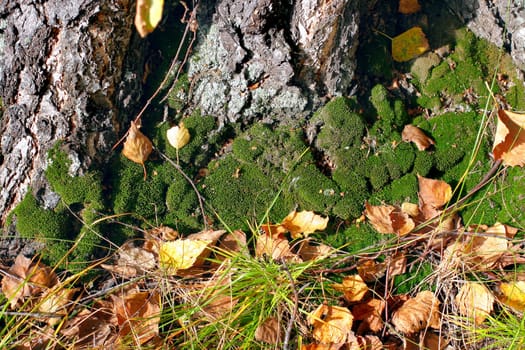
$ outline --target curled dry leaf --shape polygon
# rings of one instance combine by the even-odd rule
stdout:
[[[412,14],[420,11],[421,7],[418,1],[419,0],[399,0],[399,6],[398,11],[403,14]]]
[[[138,0],[136,5],[135,26],[141,37],[143,38],[153,31],[160,21],[162,17],[163,8],[164,4],[164,0]]]
[[[381,350],[385,349],[382,342],[377,336],[371,335],[366,335],[362,336],[357,336],[355,340],[348,344],[348,350]]]
[[[410,124],[405,126],[402,132],[402,137],[403,141],[408,142],[412,142],[415,144],[419,151],[423,151],[436,143],[419,128]]]
[[[506,230],[505,226],[497,222],[494,226],[490,227],[484,232],[475,231],[472,236],[463,243],[460,253],[464,263],[466,262],[470,267],[484,270],[493,268],[501,257],[508,251],[509,243],[506,237]],[[478,234],[483,233],[483,235]]]
[[[49,289],[42,295],[41,300],[39,304],[38,310],[43,313],[47,313],[57,315],[65,316],[68,311],[68,306],[71,302],[72,297],[78,290],[78,288],[67,288],[61,284],[56,284],[53,288]],[[46,320],[49,325],[53,326],[62,321],[60,317],[51,317]]]
[[[261,324],[257,328],[255,332],[255,340],[260,341],[270,344],[278,344],[282,342],[283,334],[283,330],[278,319],[275,317],[269,317]]]
[[[131,278],[138,276],[139,274],[143,274],[154,269],[156,265],[156,260],[155,256],[152,252],[140,247],[135,247],[131,244],[123,244],[117,252],[118,258],[116,265],[103,264],[100,266],[107,270],[118,274],[124,277]]]
[[[408,300],[399,308],[393,313],[392,320],[394,327],[399,331],[406,334],[412,334],[421,330],[427,327],[431,327],[437,329],[440,327],[439,307],[439,302],[432,292],[428,291],[422,291],[415,296],[415,297]]]
[[[519,166],[523,167],[525,164],[525,114],[519,114],[500,109],[498,112],[498,119],[494,141],[493,151],[494,159],[502,161],[504,165],[513,166]]]
[[[374,260],[370,259],[360,259],[358,262],[357,269],[358,273],[365,282],[373,282],[381,278],[385,275],[386,271],[386,263],[379,263]]]
[[[354,275],[350,276],[346,276],[343,280],[341,284],[333,284],[333,288],[344,293],[344,297],[347,302],[358,302],[362,300],[365,295],[368,291],[368,287],[361,277],[360,275]]]
[[[503,296],[499,300],[506,305],[511,307],[520,312],[525,312],[525,281],[515,281],[513,282],[505,283],[501,283],[499,287]]]
[[[97,301],[92,310],[88,309],[83,309],[74,317],[66,321],[64,325],[60,330],[60,334],[64,336],[75,340],[75,348],[80,349],[97,349],[110,348],[114,345],[115,339],[114,328],[115,324],[112,320],[114,316],[111,303]]]
[[[135,342],[135,346],[139,346],[144,344],[159,334],[160,312],[160,296],[155,293],[133,291],[123,296],[118,296],[112,295],[113,303],[113,311],[116,316],[119,329],[119,338],[122,339],[127,336],[134,335],[131,337]]]
[[[331,306],[323,304],[308,316],[308,323],[313,326],[313,336],[318,342],[326,344],[334,343],[339,344],[345,343],[353,334],[351,329],[353,324],[353,315],[347,308],[338,306]]]
[[[388,205],[373,206],[366,202],[365,205],[365,214],[368,219],[374,228],[376,230],[380,233],[392,233],[400,235],[405,235],[411,232],[415,226],[414,222],[406,213],[402,212],[400,208]]]
[[[369,331],[375,332],[379,332],[383,327],[383,321],[381,315],[385,308],[386,304],[383,300],[377,299],[369,299],[368,301],[355,305],[352,309],[352,313],[355,319],[363,321],[360,325],[357,333],[362,334]]]
[[[474,320],[477,325],[480,325],[493,310],[494,296],[486,286],[477,282],[471,282],[469,281],[462,286],[455,298],[455,303],[461,315],[468,317]]]
[[[15,309],[18,306],[23,303],[26,298],[34,297],[58,283],[58,278],[51,268],[40,263],[33,263],[32,260],[20,254],[16,257],[14,265],[9,268],[7,275],[3,277],[1,285],[2,287],[2,292],[9,301],[11,309]]]
[[[406,270],[407,260],[405,254],[401,252],[399,252],[387,258],[388,274],[389,279],[394,277],[394,276],[403,274]]]
[[[392,56],[395,61],[402,62],[409,61],[414,58],[419,56],[425,52],[429,49],[429,44],[426,38],[424,33],[420,27],[414,27],[397,36],[392,39]]]
[[[326,229],[328,222],[329,218],[327,217],[325,218],[310,211],[302,211],[298,212],[294,210],[282,221],[281,225],[287,230],[291,233],[292,238],[300,238],[302,233],[305,236],[318,230],[322,230]]]
[[[151,142],[144,134],[140,132],[139,127],[133,120],[124,143],[122,153],[125,157],[136,163],[142,165],[144,172],[144,180],[147,177],[146,170],[144,163],[148,158],[152,151],[153,146]]]
[[[426,204],[436,209],[440,208],[449,202],[452,197],[452,190],[450,186],[444,181],[426,178],[418,175],[419,191],[420,208],[423,208]]]
[[[274,238],[269,235],[264,234],[257,237],[255,253],[257,257],[270,257],[274,260],[279,260],[284,259],[288,261],[294,261],[299,262],[300,258],[295,254],[291,250],[288,240],[281,238]]]
[[[298,254],[304,262],[305,261],[321,260],[328,257],[335,252],[335,249],[325,244],[321,244],[313,245],[306,241],[303,241],[299,248]]]
[[[170,145],[177,149],[181,148],[188,144],[190,140],[190,134],[188,129],[183,125],[185,124],[181,122],[178,126],[175,126],[167,130],[167,138]]]

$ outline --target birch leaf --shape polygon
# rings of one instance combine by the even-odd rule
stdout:
[[[438,329],[440,325],[439,308],[439,302],[432,292],[428,291],[422,291],[415,296],[415,297],[408,300],[398,309],[393,314],[392,319],[392,323],[397,330],[406,334],[413,334],[427,327],[427,326]]]
[[[177,150],[185,146],[190,140],[190,135],[189,130],[185,127],[183,123],[180,123],[180,125],[171,128],[167,130],[167,138],[170,145],[177,149]]]
[[[513,166],[519,166],[523,167],[525,164],[525,114],[519,114],[500,109],[498,112],[498,119],[493,149],[494,159],[502,161],[504,165]]]
[[[412,59],[419,56],[425,52],[429,49],[429,44],[426,38],[424,33],[420,27],[413,27],[407,31],[393,38],[392,43],[392,56],[395,61],[402,62],[410,61]]]
[[[435,144],[433,140],[428,136],[419,128],[413,125],[408,124],[404,128],[402,132],[402,137],[403,141],[408,142],[412,142],[415,144],[419,151],[423,151]]]
[[[466,316],[473,319],[477,325],[480,325],[493,310],[494,297],[488,288],[481,283],[473,282],[467,282],[462,287],[456,297],[455,301],[461,315]]]
[[[144,163],[152,152],[152,143],[144,134],[140,132],[139,127],[134,121],[132,121],[128,134],[123,146],[122,154],[127,158],[136,163],[142,165],[144,172],[144,179],[146,179],[146,169]]]
[[[503,283],[500,284],[500,289],[503,295],[501,301],[505,304],[521,312],[525,311],[525,281],[515,281],[517,282]]]
[[[347,308],[338,306],[331,306],[324,304],[322,304],[312,313],[308,317],[308,323],[313,326],[313,337],[318,341],[325,344],[334,343],[345,343],[349,337],[354,334],[351,330],[354,318],[351,313]]]
[[[141,37],[145,37],[154,30],[162,18],[163,9],[164,5],[164,0],[137,0],[135,20],[135,26]]]
[[[281,225],[289,231],[293,239],[300,237],[302,233],[305,236],[318,230],[322,230],[326,229],[328,222],[328,217],[325,218],[310,211],[302,211],[298,212],[294,210],[284,219]]]

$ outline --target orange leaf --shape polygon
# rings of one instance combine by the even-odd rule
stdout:
[[[264,234],[257,237],[255,252],[257,257],[261,257],[265,256],[270,257],[274,260],[287,259],[285,260],[299,261],[300,259],[291,250],[288,240],[281,238],[273,238],[272,236]]]
[[[403,14],[410,14],[415,13],[421,10],[421,7],[418,1],[419,0],[400,0],[399,3],[399,7],[398,11]]]
[[[350,276],[346,276],[343,280],[341,284],[332,284],[333,288],[344,293],[344,297],[346,301],[351,302],[358,302],[362,300],[365,295],[369,290],[367,285],[359,275],[354,275]]]
[[[428,291],[422,291],[415,296],[415,297],[408,300],[399,308],[393,313],[392,319],[392,323],[398,331],[407,334],[412,334],[421,330],[429,326],[438,329],[440,325],[439,308],[439,302],[432,292]]]
[[[487,287],[480,283],[474,282],[466,282],[461,288],[455,298],[455,303],[457,306],[461,315],[473,318],[476,324],[480,325],[493,310],[494,297]]]
[[[123,146],[122,154],[127,158],[134,162],[139,164],[143,166],[144,172],[144,179],[146,179],[146,169],[144,163],[147,159],[152,151],[152,143],[144,134],[139,131],[139,128],[136,123],[132,121],[126,140]]]
[[[523,167],[525,164],[525,114],[519,114],[500,109],[498,112],[498,120],[493,149],[494,159],[498,160],[502,160],[504,165],[513,166],[519,166]]]
[[[283,336],[283,329],[282,329],[278,319],[275,317],[269,317],[261,324],[257,328],[255,332],[255,340],[260,341],[270,344],[277,344],[281,343]]]
[[[439,180],[429,179],[418,175],[420,207],[422,208],[426,205],[429,205],[433,208],[437,209],[448,203],[452,197],[452,190],[450,186],[446,182]]]
[[[383,321],[381,315],[386,306],[385,302],[379,299],[371,299],[366,302],[356,305],[352,309],[352,313],[356,320],[360,320],[363,321],[359,327],[358,333],[361,334],[368,331],[379,332],[383,327]]]
[[[419,56],[429,49],[429,45],[424,33],[420,27],[413,27],[407,31],[397,36],[392,39],[392,56],[395,61],[402,62],[408,61],[414,58]]]
[[[365,214],[372,225],[379,233],[394,233],[400,235],[406,235],[414,229],[415,225],[414,221],[405,213],[398,208],[391,205],[373,206],[366,202],[365,205]]]
[[[353,318],[352,314],[347,308],[338,306],[331,306],[324,304],[322,304],[312,313],[308,317],[308,323],[313,326],[313,337],[318,341],[325,344],[333,343],[337,344],[346,342],[353,334],[352,330]]]
[[[408,142],[412,142],[415,144],[419,151],[425,150],[436,143],[419,128],[410,124],[405,126],[402,132],[402,137],[403,141]]]
[[[294,210],[284,219],[281,225],[288,230],[291,234],[292,238],[299,238],[303,233],[305,236],[318,230],[323,230],[327,227],[328,221],[328,217],[324,218],[322,216],[318,215],[311,211],[304,211],[298,212]]]

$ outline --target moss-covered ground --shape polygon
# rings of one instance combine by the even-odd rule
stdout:
[[[519,81],[511,59],[495,47],[463,29],[455,31],[450,40],[448,53],[439,55],[433,51],[397,68],[411,74],[403,81],[418,92],[409,96],[386,83],[376,84],[358,98],[336,97],[314,113],[311,119],[296,127],[256,124],[248,127],[230,126],[218,130],[214,116],[201,116],[198,110],[189,115],[183,114],[189,84],[186,76],[181,77],[168,100],[171,113],[168,120],[161,121],[153,115],[145,116],[143,130],[152,140],[156,148],[173,160],[177,158],[176,150],[167,144],[166,129],[182,120],[191,133],[191,142],[178,152],[179,165],[194,182],[205,202],[206,220],[214,226],[247,229],[263,221],[278,222],[292,209],[311,210],[332,217],[333,226],[324,240],[350,250],[365,248],[384,238],[378,235],[365,224],[358,226],[352,222],[362,215],[364,202],[399,204],[406,201],[417,203],[417,175],[442,179],[457,188],[454,198],[459,198],[473,188],[490,168],[490,143],[494,123],[483,129],[483,112],[490,94],[498,94],[512,109],[525,110],[523,82]],[[104,171],[95,170],[77,178],[68,176],[70,161],[58,145],[49,155],[51,161],[46,175],[54,191],[60,195],[62,202],[54,209],[41,209],[30,193],[14,211],[18,231],[25,237],[35,237],[53,242],[45,252],[51,263],[60,260],[78,237],[82,236],[72,260],[86,260],[100,253],[105,239],[117,243],[140,234],[141,229],[163,224],[187,234],[200,229],[203,224],[197,194],[177,169],[154,152],[146,164],[147,179],[143,180],[141,166],[117,154]],[[504,175],[474,196],[461,213],[465,222],[491,224],[499,221],[524,228],[525,219],[519,205],[525,180],[521,169],[507,169]],[[375,42],[375,55],[370,45],[363,45],[360,58],[375,57],[369,66],[369,75],[387,82],[394,76],[394,65],[387,51],[389,43],[382,39]],[[420,152],[413,143],[402,142],[401,132],[406,124],[419,125],[435,142],[435,147]],[[105,221],[104,225],[91,225],[95,220],[115,215],[115,219]],[[311,143],[307,141],[306,130],[316,130]],[[505,80],[493,79],[497,71]],[[489,93],[486,82],[493,88]]]

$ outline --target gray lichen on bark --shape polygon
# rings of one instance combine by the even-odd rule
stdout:
[[[31,187],[44,206],[53,206],[57,199],[49,189],[43,175],[46,164],[46,152],[59,141],[67,146],[69,156],[77,167],[71,170],[79,174],[93,163],[105,160],[115,140],[115,133],[119,130],[118,113],[122,113],[131,103],[126,103],[126,94],[122,92],[131,84],[138,92],[136,81],[122,81],[125,54],[130,42],[132,31],[132,12],[128,1],[100,1],[86,0],[58,1],[45,2],[21,1],[4,1],[0,6],[1,29],[0,38],[4,49],[0,51],[0,94],[5,110],[0,122],[0,161],[0,185],[2,189],[0,197],[0,210],[3,222],[7,214],[21,199]]]

